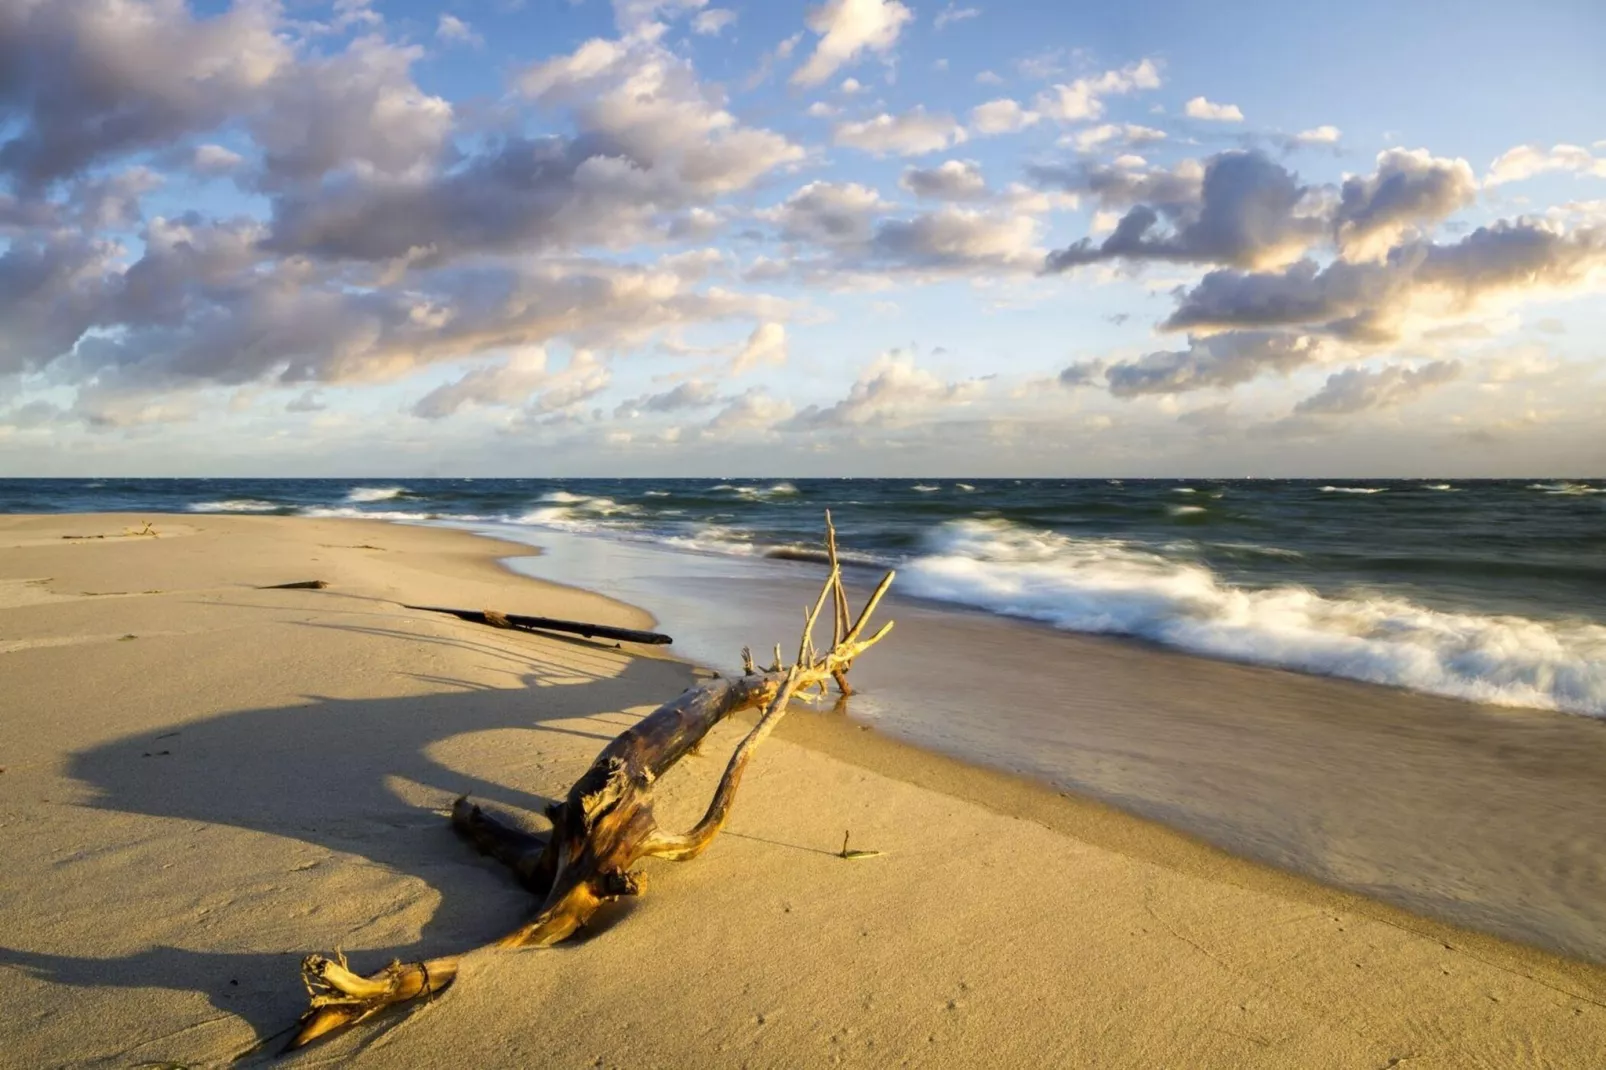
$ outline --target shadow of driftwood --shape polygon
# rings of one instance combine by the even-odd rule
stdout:
[[[418,679],[461,687],[457,692],[368,701],[312,697],[305,705],[245,711],[185,724],[180,729],[125,738],[74,756],[69,774],[95,789],[98,809],[249,829],[362,859],[422,882],[439,895],[439,906],[414,943],[362,954],[365,965],[388,956],[418,958],[465,950],[501,935],[524,919],[529,898],[496,866],[456,839],[442,813],[404,801],[393,787],[399,780],[439,792],[442,801],[461,794],[539,816],[549,798],[504,783],[520,779],[502,756],[503,776],[445,766],[430,754],[434,746],[454,736],[509,728],[580,735],[603,743],[630,719],[610,717],[593,733],[549,722],[593,717],[641,704],[644,696],[671,697],[694,682],[691,669],[678,663],[636,658],[596,646],[593,660],[566,649],[562,664],[541,657],[537,643],[519,657],[498,646],[451,639],[422,639],[465,647],[518,674],[522,688],[499,688],[419,674]],[[294,947],[246,953],[222,953],[159,946],[118,958],[42,954],[0,947],[0,962],[67,986],[157,988],[201,993],[220,1011],[248,1022],[265,1052],[305,1006],[295,970],[301,955],[327,947]],[[417,641],[418,636],[359,626],[355,629]],[[191,858],[184,865],[206,866],[205,858]],[[125,893],[138,896],[137,878]]]

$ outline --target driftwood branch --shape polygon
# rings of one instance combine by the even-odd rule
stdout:
[[[448,614],[463,620],[500,627],[576,634],[586,638],[599,638],[651,645],[665,645],[674,642],[670,636],[660,633],[570,620],[504,613],[493,610],[470,610],[439,607],[406,605],[402,608],[420,611]]]
[[[729,817],[743,773],[757,748],[785,715],[792,697],[813,690],[823,693],[829,680],[849,694],[846,676],[855,659],[888,634],[891,622],[864,639],[870,617],[894,577],[889,571],[852,624],[837,558],[835,532],[827,513],[828,576],[816,601],[807,608],[796,660],[783,668],[778,645],[772,668],[759,672],[748,649],[743,651],[745,674],[737,679],[716,678],[682,693],[609,742],[561,802],[548,808],[552,831],[544,838],[505,824],[463,797],[453,807],[452,822],[456,831],[483,853],[502,862],[539,901],[532,919],[490,946],[507,949],[546,947],[572,936],[605,902],[645,891],[645,881],[636,864],[650,857],[686,862],[706,850]],[[288,1048],[294,1048],[393,1006],[441,991],[455,980],[462,955],[391,965],[364,977],[351,970],[343,957],[312,956],[303,961],[303,978],[312,999]],[[738,711],[757,708],[764,712],[733,752],[703,817],[684,835],[660,829],[652,813],[653,786],[716,725]],[[829,603],[834,621],[830,649],[816,652],[812,635],[819,617]],[[467,611],[442,610],[472,620]]]

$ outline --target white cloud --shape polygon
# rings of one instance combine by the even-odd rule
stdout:
[[[214,144],[202,144],[195,149],[191,159],[191,167],[197,172],[207,175],[219,175],[233,172],[244,163],[243,156],[222,146]]]
[[[985,70],[975,75],[975,82],[980,85],[995,86],[1003,83],[1003,78],[996,73],[990,70]]]
[[[839,92],[845,95],[854,95],[860,93],[864,87],[856,78],[848,77],[841,82],[839,86]]]
[[[890,351],[863,369],[845,398],[828,407],[810,406],[798,413],[782,429],[792,431],[899,426],[942,407],[969,404],[985,391],[985,383],[979,380],[945,381],[928,370],[918,367],[911,356],[901,351]]]
[[[826,408],[811,404],[786,424],[783,431],[822,431],[836,427],[897,427],[948,405],[966,405],[982,395],[987,385],[977,379],[947,382],[914,363],[914,359],[900,350],[892,350],[866,365],[844,399]]]
[[[1107,145],[1138,146],[1154,143],[1166,139],[1165,131],[1134,124],[1104,124],[1082,130],[1070,136],[1069,141],[1081,152],[1091,152]]]
[[[1056,84],[1037,96],[1035,110],[1052,119],[1064,122],[1086,121],[1100,118],[1104,111],[1104,97],[1157,88],[1162,84],[1158,66],[1153,60],[1146,58],[1137,63],[1093,77],[1080,78],[1068,83]]]
[[[864,243],[871,237],[874,215],[890,207],[874,189],[855,183],[841,184],[817,181],[798,189],[778,207],[758,213],[759,218],[777,224],[784,239],[808,241],[828,245],[847,245]]]
[[[440,419],[454,414],[463,409],[482,406],[503,407],[523,405],[548,379],[546,350],[539,346],[532,346],[517,352],[502,361],[474,368],[456,380],[436,388],[420,399],[412,408],[414,415],[430,419]]]
[[[730,376],[739,376],[761,365],[779,366],[785,364],[788,356],[788,341],[784,325],[777,322],[766,322],[755,328],[733,360],[729,370]]]
[[[794,407],[788,400],[775,398],[761,388],[754,388],[736,398],[710,420],[703,430],[704,434],[717,438],[745,431],[755,430],[774,431],[794,414]]]
[[[800,86],[818,85],[866,51],[884,54],[893,48],[903,27],[913,18],[913,12],[897,0],[828,0],[808,10],[804,23],[820,38],[811,56],[791,77],[792,84]]]
[[[951,115],[944,113],[928,113],[922,105],[896,116],[884,113],[868,120],[838,124],[833,133],[834,144],[855,148],[877,155],[919,155],[943,150],[966,140],[966,132]]]
[[[733,9],[711,8],[701,12],[692,19],[692,28],[694,33],[704,36],[718,36],[723,30],[737,21],[738,15]]]
[[[1294,134],[1294,140],[1300,144],[1309,145],[1330,145],[1337,144],[1341,138],[1341,130],[1335,126],[1329,125],[1323,125]]]
[[[952,24],[978,17],[981,13],[980,9],[973,7],[960,8],[954,3],[950,2],[937,15],[934,20],[934,28],[939,31]]]
[[[971,130],[980,135],[995,135],[1016,132],[1038,123],[1040,117],[1037,113],[1026,109],[1013,99],[1003,98],[986,102],[973,108],[970,114]]]
[[[1478,186],[1470,165],[1463,159],[1437,158],[1425,150],[1388,149],[1377,156],[1377,171],[1369,176],[1348,176],[1342,185],[1334,219],[1337,243],[1343,256],[1352,260],[1381,259],[1405,237],[1441,221],[1475,201]]]
[[[444,42],[479,46],[484,44],[483,37],[472,29],[467,22],[449,13],[441,13],[437,22],[436,38]]]
[[[615,410],[615,417],[633,418],[645,413],[650,414],[672,413],[709,407],[720,400],[718,388],[714,384],[700,380],[690,380],[664,392],[649,396],[633,398],[619,404]]]
[[[1492,187],[1511,182],[1524,180],[1542,174],[1554,172],[1566,172],[1597,177],[1606,177],[1606,157],[1597,158],[1589,150],[1577,145],[1559,144],[1547,150],[1537,145],[1530,144],[1518,146],[1504,153],[1491,164],[1485,183]]]
[[[900,187],[919,197],[938,200],[957,201],[986,199],[989,194],[986,182],[977,163],[969,160],[950,160],[933,169],[907,168],[900,178]]]
[[[1349,368],[1329,376],[1324,386],[1315,394],[1300,401],[1293,409],[1298,415],[1348,415],[1370,410],[1397,407],[1459,377],[1464,369],[1459,361],[1438,360],[1415,368],[1396,364],[1388,365],[1374,371],[1361,368]]]
[[[1208,121],[1223,122],[1241,122],[1245,118],[1238,105],[1215,103],[1202,96],[1196,96],[1185,103],[1185,114],[1191,118]]]

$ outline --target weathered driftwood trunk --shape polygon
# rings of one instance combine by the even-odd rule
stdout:
[[[533,918],[491,946],[502,948],[546,947],[570,937],[607,901],[643,892],[645,879],[634,867],[645,857],[691,860],[709,846],[729,815],[743,772],[754,751],[784,714],[793,695],[834,681],[848,694],[846,674],[855,659],[892,629],[890,622],[869,638],[860,638],[871,615],[893,578],[889,572],[851,625],[836,552],[835,534],[827,514],[828,578],[814,606],[808,610],[796,661],[783,668],[778,646],[774,665],[761,673],[744,650],[745,675],[736,679],[716,678],[684,692],[611,741],[561,802],[548,808],[553,831],[543,838],[503,823],[463,798],[453,806],[453,827],[480,850],[504,863],[539,902]],[[363,978],[338,961],[315,955],[303,961],[303,976],[312,997],[290,1049],[391,1006],[439,991],[454,981],[461,955],[390,966]],[[652,789],[657,780],[703,740],[712,728],[736,712],[763,707],[764,714],[734,751],[703,818],[685,835],[666,834],[658,826],[652,813]],[[815,620],[829,600],[834,618],[832,646],[822,655],[814,650],[812,635]]]

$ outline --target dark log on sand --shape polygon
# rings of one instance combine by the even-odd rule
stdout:
[[[406,605],[404,609],[449,614],[464,620],[499,627],[578,634],[586,638],[602,638],[651,645],[665,645],[674,642],[670,636],[650,631],[622,628],[585,622],[506,613],[490,610],[479,611],[439,607]]]
[[[518,881],[538,898],[532,919],[490,946],[505,949],[548,947],[574,934],[607,901],[644,892],[645,880],[635,865],[648,856],[686,862],[708,848],[728,817],[743,774],[756,748],[783,717],[793,696],[812,690],[822,693],[833,678],[846,693],[846,674],[855,659],[891,631],[890,622],[868,638],[862,636],[872,614],[894,577],[889,571],[851,624],[836,554],[835,533],[827,513],[827,551],[830,573],[814,605],[808,608],[796,660],[783,668],[779,646],[772,666],[760,671],[744,649],[745,675],[735,679],[715,678],[669,701],[608,743],[562,802],[548,808],[553,829],[544,838],[503,823],[462,797],[451,813],[454,829],[478,849],[508,866]],[[351,970],[344,959],[312,955],[301,964],[311,1003],[288,1047],[292,1049],[396,1005],[438,992],[454,982],[462,955],[452,955],[414,963],[396,963],[365,977]],[[736,712],[761,707],[764,714],[734,750],[702,820],[680,836],[660,830],[652,814],[652,786],[718,724]],[[817,617],[830,602],[834,620],[832,646],[822,654],[815,651],[812,635]],[[866,857],[874,852],[848,852],[845,841],[843,857]]]

